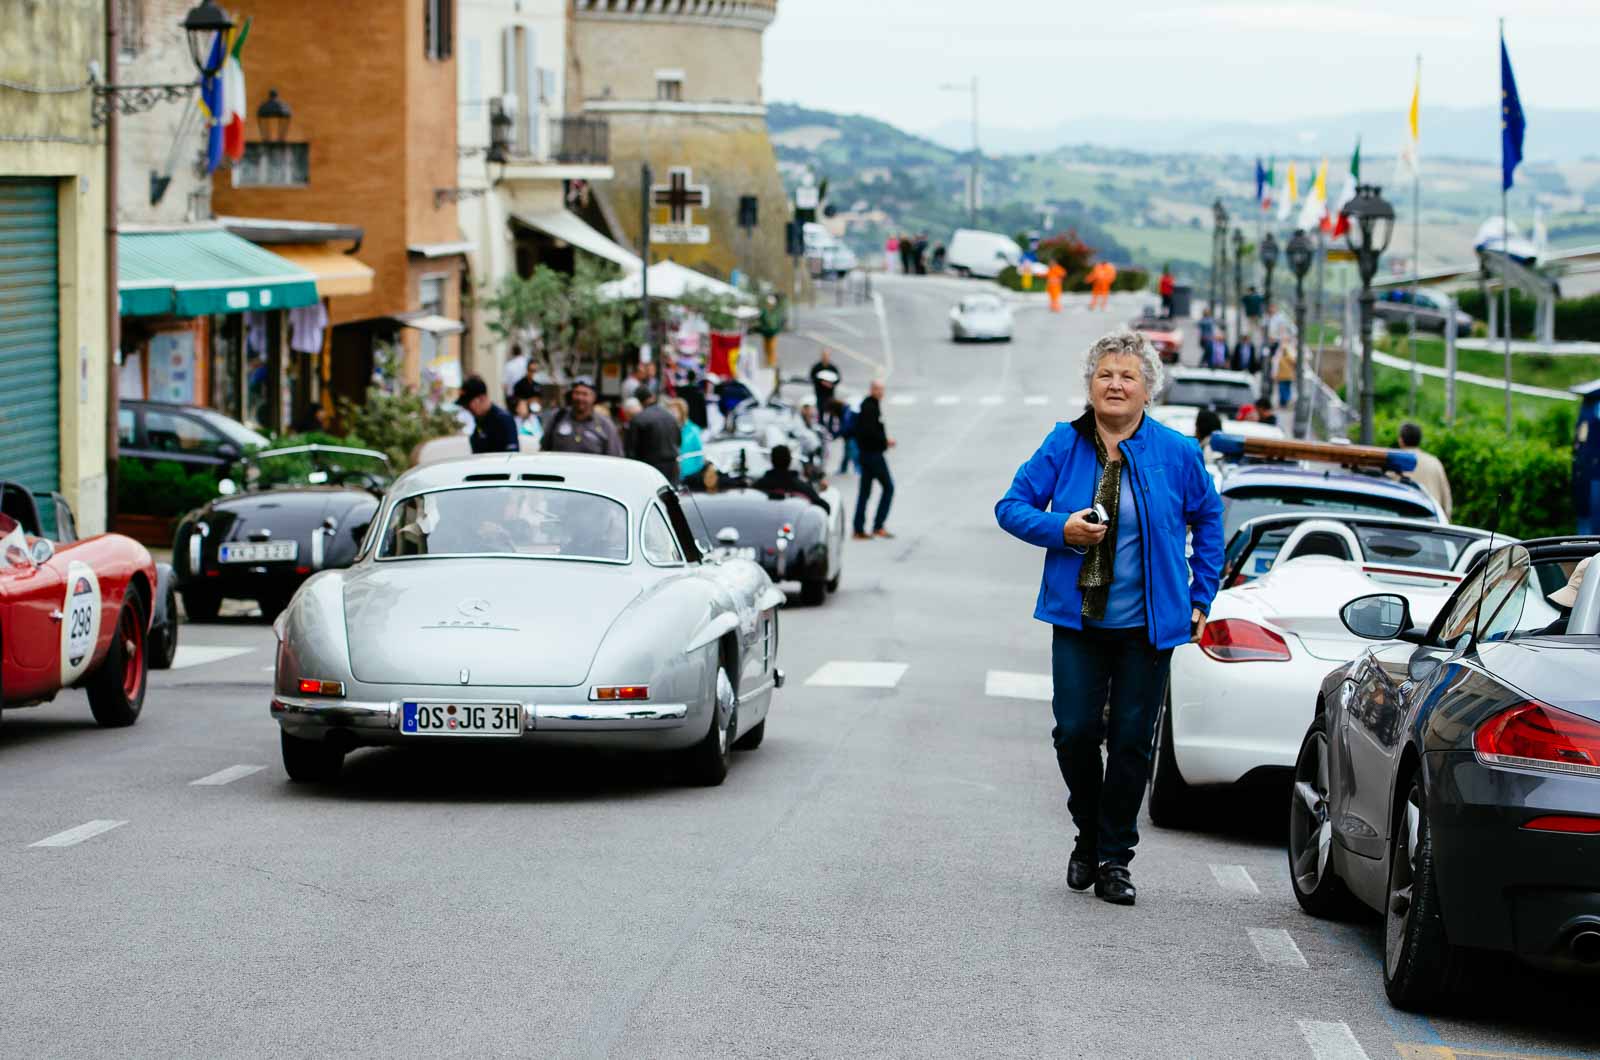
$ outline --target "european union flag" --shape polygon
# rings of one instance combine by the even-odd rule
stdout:
[[[1502,36],[1501,43],[1502,114],[1502,154],[1503,190],[1508,190],[1513,186],[1515,170],[1522,160],[1525,121],[1508,53]]]
[[[202,79],[200,95],[200,107],[208,120],[206,158],[206,171],[209,175],[220,166],[223,153],[223,125],[227,117],[222,113],[223,103],[223,86],[220,75]],[[212,68],[221,69],[225,56],[224,34],[219,32],[215,35],[208,63]]]

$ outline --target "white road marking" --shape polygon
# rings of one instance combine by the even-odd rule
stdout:
[[[31,844],[30,847],[57,848],[72,846],[126,824],[124,820],[113,820],[97,819],[55,834]]]
[[[939,395],[934,400],[934,404],[940,406],[950,406],[959,404],[961,398],[957,395]]]
[[[1315,1060],[1370,1060],[1346,1023],[1297,1020],[1302,1035],[1311,1049]]]
[[[908,664],[862,661],[833,660],[824,664],[805,681],[806,686],[834,687],[894,688],[908,668]]]
[[[1049,404],[1049,398],[1045,395],[1028,395],[1023,400],[1024,404],[1030,406],[1043,406]]]
[[[895,394],[888,397],[888,403],[893,406],[904,406],[916,404],[918,400],[918,396],[911,394]]]
[[[860,330],[832,316],[824,316],[820,319],[827,325],[846,332],[859,338],[866,338],[865,334]]]
[[[872,297],[879,328],[880,342],[884,356],[884,365],[881,377],[887,382],[894,369],[894,353],[890,329],[888,323],[883,296],[880,292],[874,291]]]
[[[1053,699],[1053,682],[1050,674],[991,670],[986,673],[985,692],[986,696],[1048,701]]]
[[[979,405],[990,406],[1000,405],[1004,400],[1003,396],[996,394],[989,394],[981,397],[979,401]]]
[[[170,669],[176,670],[209,664],[249,653],[255,649],[248,647],[203,645],[180,643]]]
[[[1258,953],[1266,963],[1302,968],[1309,968],[1308,963],[1288,932],[1282,929],[1248,928],[1249,936]]]
[[[1220,887],[1228,890],[1255,895],[1260,893],[1257,885],[1244,866],[1238,865],[1223,865],[1211,864],[1210,870]]]
[[[209,775],[190,782],[190,786],[220,786],[264,770],[266,766],[240,764],[225,768]]]

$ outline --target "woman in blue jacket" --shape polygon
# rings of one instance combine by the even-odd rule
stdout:
[[[1137,839],[1137,819],[1149,774],[1155,721],[1166,690],[1171,650],[1196,636],[1215,595],[1223,553],[1222,505],[1195,441],[1145,416],[1145,408],[1161,385],[1162,365],[1152,346],[1137,332],[1122,329],[1102,337],[1087,353],[1084,372],[1090,407],[1075,422],[1059,424],[1017,473],[995,512],[1002,529],[1047,551],[1034,617],[1053,625],[1054,743],[1078,837],[1068,865],[1068,885],[1079,891],[1093,883],[1096,895],[1112,903],[1132,905],[1137,895],[1128,868]],[[1108,746],[1104,767],[1099,750],[1103,738]],[[1186,556],[1186,539],[1192,537],[1192,555]]]

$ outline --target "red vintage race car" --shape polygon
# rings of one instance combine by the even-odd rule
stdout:
[[[63,688],[85,688],[93,715],[101,726],[125,726],[136,722],[145,697],[149,641],[158,581],[157,566],[144,546],[122,535],[106,534],[59,545],[26,532],[16,518],[0,512],[0,708],[6,710],[48,702]]]

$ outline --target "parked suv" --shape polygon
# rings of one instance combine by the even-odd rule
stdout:
[[[202,407],[141,400],[122,400],[118,406],[119,454],[149,464],[165,461],[174,461],[184,466],[186,471],[209,470],[218,478],[224,477],[231,465],[251,449],[266,449],[270,443],[265,436],[216,411]]]

